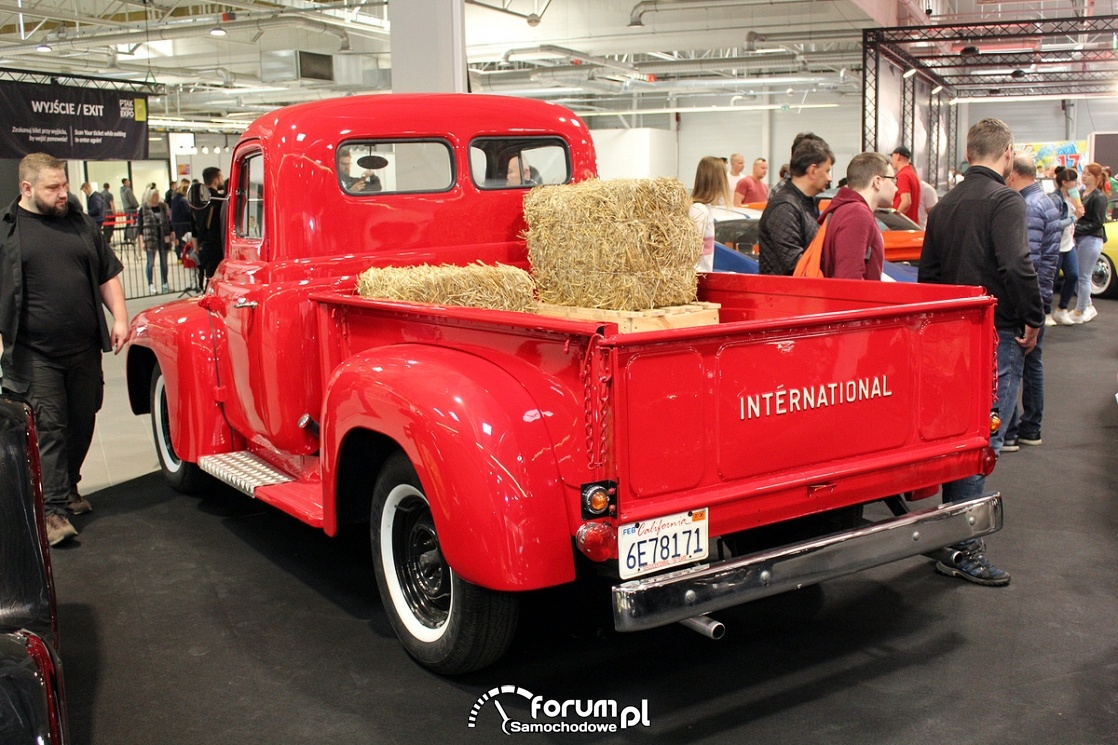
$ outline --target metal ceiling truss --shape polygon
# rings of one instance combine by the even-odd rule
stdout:
[[[917,79],[946,99],[968,98],[995,99],[1000,97],[1057,96],[1075,97],[1104,94],[1118,94],[1118,16],[1088,16],[1077,18],[1045,19],[864,29],[863,34],[863,149],[878,150],[878,103],[882,83],[892,79],[883,74],[882,62],[910,75],[899,78],[901,107],[899,119],[902,141],[912,146],[917,111]],[[928,156],[936,163],[929,176],[938,180],[939,154],[938,133],[942,108],[938,95],[930,95]],[[949,166],[956,166],[957,106],[947,106],[946,158]]]
[[[131,81],[58,73],[48,73],[8,68],[0,68],[0,81],[38,84],[43,85],[64,85],[74,87],[121,91],[154,95],[163,95],[167,88],[161,83],[141,81]]]

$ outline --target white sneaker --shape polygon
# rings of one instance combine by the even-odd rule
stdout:
[[[1056,320],[1053,318],[1053,314],[1047,314],[1045,322],[1045,326],[1056,326],[1057,324]]]
[[[1084,313],[1080,311],[1076,310],[1071,312],[1070,317],[1073,324],[1080,324],[1084,323]]]
[[[1064,325],[1075,325],[1068,310],[1064,309],[1058,308],[1054,310],[1053,309],[1052,318],[1057,324]]]
[[[154,284],[149,284],[149,294],[155,294],[156,290]]]
[[[1089,322],[1099,315],[1097,309],[1092,305],[1084,311],[1083,316],[1083,323]]]

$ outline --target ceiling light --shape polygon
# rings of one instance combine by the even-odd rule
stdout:
[[[943,91],[944,87],[942,85],[938,85],[931,90],[931,95],[937,95]]]
[[[218,156],[221,152],[221,147],[216,145],[213,149],[214,154],[218,154]]]
[[[209,154],[210,150],[208,146],[203,146],[202,151],[203,154]]]
[[[219,25],[210,29],[210,35],[218,37],[224,37],[227,33],[225,29]]]
[[[42,53],[49,53],[53,51],[51,46],[45,42],[40,44],[36,47],[36,51]]]
[[[908,79],[914,76],[917,72],[915,68],[911,68],[904,72],[902,76],[904,79]]]

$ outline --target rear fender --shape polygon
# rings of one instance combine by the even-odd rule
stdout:
[[[150,414],[150,385],[152,373],[157,360],[164,376],[168,400],[172,444],[177,455],[187,462],[196,462],[203,455],[228,452],[236,448],[236,438],[224,417],[220,404],[224,395],[218,375],[215,351],[221,340],[220,331],[215,328],[208,313],[194,300],[167,304],[138,314],[132,321],[126,360],[127,387],[132,411],[136,414]]]
[[[451,567],[467,581],[494,590],[529,590],[561,584],[574,580],[572,545],[563,500],[565,495],[544,416],[519,382],[494,363],[460,351],[423,345],[400,345],[361,352],[339,365],[328,380],[321,437],[326,531],[336,519],[337,458],[347,434],[361,428],[393,439],[410,459],[428,496],[443,553]],[[376,473],[368,473],[371,493]]]

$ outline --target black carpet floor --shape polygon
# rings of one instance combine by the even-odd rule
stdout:
[[[516,641],[506,659],[483,671],[453,680],[429,674],[409,659],[392,635],[376,593],[367,544],[359,535],[332,539],[220,485],[200,498],[178,495],[153,474],[92,495],[96,512],[77,519],[81,541],[54,553],[71,732],[77,745],[146,745],[496,742],[508,738],[538,742],[1054,744],[1118,743],[1118,408],[1118,301],[1099,301],[1099,319],[1085,326],[1048,328],[1044,346],[1048,386],[1042,445],[1005,455],[987,485],[1006,495],[1006,526],[988,540],[990,557],[1014,576],[1007,588],[982,588],[935,574],[929,561],[918,558],[717,614],[729,631],[715,643],[677,625],[629,636],[611,630],[605,596],[560,590],[529,597]],[[502,734],[501,711],[518,722],[531,721],[531,707],[521,695],[503,694],[476,710],[475,728],[467,725],[479,697],[501,685],[516,686],[551,701],[614,699],[620,708],[646,706],[648,723],[608,733]]]

